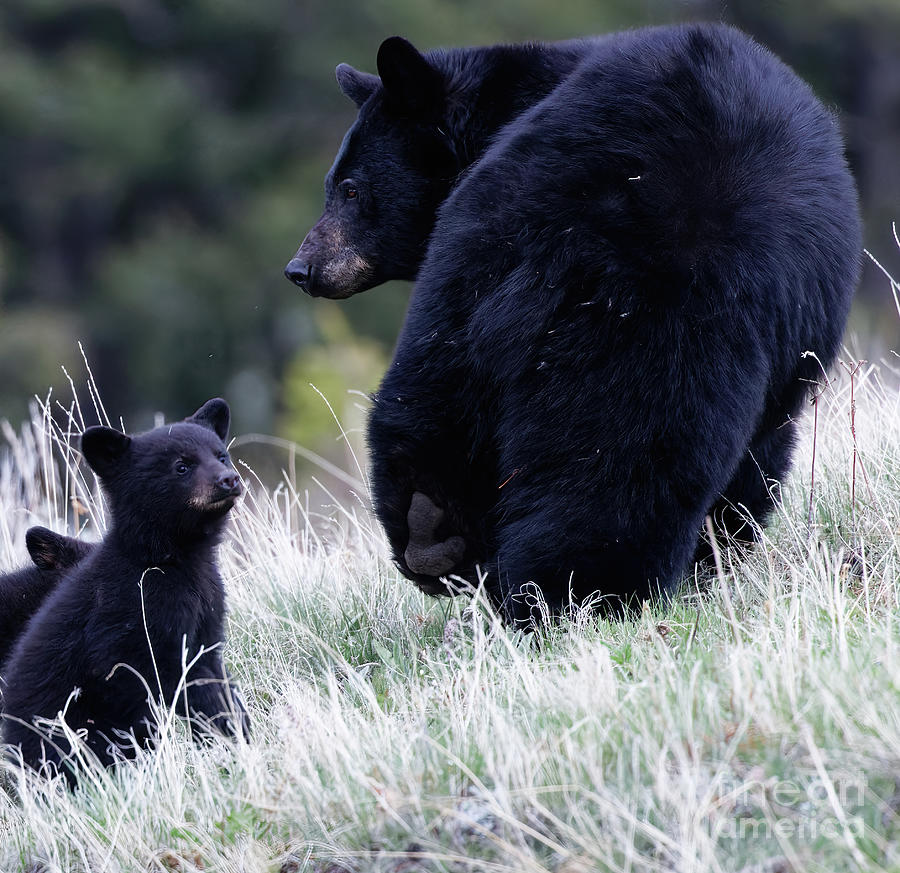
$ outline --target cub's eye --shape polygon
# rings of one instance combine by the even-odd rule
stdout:
[[[221,463],[226,464],[230,464],[230,457],[227,452],[223,452],[218,455],[218,459]]]
[[[358,187],[349,179],[344,181],[341,185],[346,200],[353,200],[358,198]]]
[[[190,470],[190,466],[183,460],[180,460],[175,467],[175,471],[177,475],[185,475]]]

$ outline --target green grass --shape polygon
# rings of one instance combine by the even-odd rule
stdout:
[[[220,558],[229,593],[230,627],[227,660],[244,692],[255,725],[251,743],[195,746],[175,719],[156,753],[115,771],[93,773],[74,794],[6,767],[6,791],[0,791],[0,871],[55,871],[506,871],[572,873],[595,871],[824,871],[900,871],[900,394],[865,367],[853,378],[856,439],[855,503],[851,504],[854,446],[850,425],[850,378],[837,376],[819,400],[811,529],[812,415],[808,416],[782,506],[759,546],[744,554],[723,549],[721,573],[686,582],[677,602],[617,623],[576,615],[548,632],[542,644],[504,630],[478,602],[425,600],[388,563],[380,533],[359,502],[350,499],[329,518],[310,518],[306,496],[285,484],[273,492],[257,488],[237,510]],[[77,479],[65,438],[52,440],[41,421],[19,435],[5,429],[10,450],[0,464],[0,558],[5,568],[24,562],[23,531],[35,522],[63,529],[64,507],[74,491],[97,526],[103,518],[91,482]]]

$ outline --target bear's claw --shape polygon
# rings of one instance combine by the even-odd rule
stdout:
[[[407,518],[409,530],[409,542],[403,556],[407,565],[412,572],[435,577],[445,575],[461,560],[465,552],[465,542],[460,536],[453,536],[442,542],[435,542],[435,532],[444,516],[444,511],[436,505],[424,493],[414,492]]]

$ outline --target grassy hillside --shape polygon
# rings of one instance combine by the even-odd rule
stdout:
[[[573,873],[593,871],[767,871],[897,871],[900,867],[900,401],[892,371],[861,364],[852,377],[841,367],[808,416],[782,508],[760,545],[745,555],[723,550],[718,574],[687,581],[674,607],[649,609],[633,621],[610,623],[579,615],[550,632],[541,645],[503,630],[477,602],[426,600],[395,573],[361,499],[310,517],[318,499],[285,484],[274,491],[258,490],[239,506],[220,554],[232,611],[227,659],[246,696],[255,727],[252,743],[196,748],[175,719],[156,754],[114,772],[95,773],[73,794],[7,767],[0,797],[0,871],[317,871],[499,871]],[[93,485],[77,475],[66,437],[38,419],[33,428],[5,435],[10,448],[0,465],[0,567],[24,562],[23,531],[34,522],[64,529],[63,508],[77,495],[76,511],[92,536],[103,522]],[[103,415],[75,410],[73,431]]]

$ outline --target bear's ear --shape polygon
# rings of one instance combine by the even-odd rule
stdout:
[[[208,401],[190,417],[186,421],[194,423],[214,431],[222,441],[226,441],[230,425],[230,411],[227,403],[222,398],[215,398]]]
[[[56,533],[44,527],[36,526],[28,529],[26,533],[26,546],[34,564],[41,570],[53,570],[64,569],[73,565],[78,560],[70,538]]]
[[[377,76],[359,71],[347,64],[343,63],[337,66],[335,73],[339,87],[343,94],[353,101],[358,108],[362,106],[371,95],[382,84]]]
[[[377,68],[391,107],[398,112],[411,115],[436,114],[441,112],[444,98],[444,84],[442,76],[410,42],[398,36],[385,39],[379,49],[377,57]]]
[[[81,436],[81,451],[90,467],[101,477],[109,475],[115,470],[131,442],[131,437],[111,428],[103,426],[96,426],[86,429]]]

